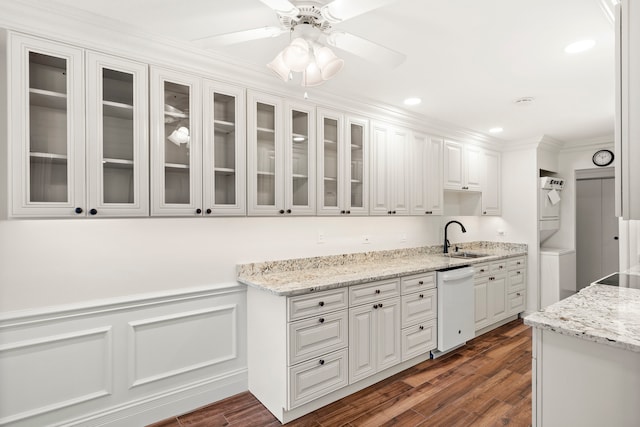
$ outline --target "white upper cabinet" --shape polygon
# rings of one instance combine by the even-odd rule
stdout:
[[[315,112],[312,106],[305,104],[284,103],[281,98],[256,92],[248,91],[247,138],[247,158],[248,178],[247,187],[249,204],[247,212],[251,215],[269,216],[288,215],[315,215]]]
[[[409,214],[410,209],[409,202],[410,181],[409,132],[403,129],[396,128],[380,123],[374,123],[372,131],[371,156],[371,184],[370,215],[382,215]]]
[[[94,216],[148,216],[149,210],[148,94],[147,66],[91,52],[87,52],[87,98],[88,184],[88,214]]]
[[[190,216],[203,215],[202,197],[202,158],[201,123],[202,112],[201,93],[201,80],[195,76],[159,68],[152,68],[150,101],[151,109],[151,127],[152,215],[165,216],[174,216],[185,215]]]
[[[366,177],[367,167],[365,163],[367,146],[368,122],[364,119],[347,116],[334,111],[319,108],[317,113],[318,121],[318,215],[364,215],[368,214]]]
[[[412,142],[411,147],[412,151],[411,156],[411,183],[412,187],[411,196],[411,215],[442,215],[443,211],[443,140],[440,138],[429,137],[423,134],[414,132],[411,137]]]
[[[640,71],[640,4],[629,0],[622,0],[616,7],[616,24],[615,28],[616,46],[616,103],[615,138],[615,156],[616,214],[624,219],[640,220],[640,169],[636,165],[640,159],[640,145],[638,141],[640,137],[640,87],[637,82]]]
[[[203,138],[203,167],[204,193],[203,212],[205,216],[221,216],[246,215],[246,149],[245,94],[242,88],[209,81],[204,81]]]
[[[482,185],[482,215],[501,215],[501,154],[495,151],[485,150],[482,153],[483,176]]]
[[[452,141],[445,141],[444,146],[444,189],[451,190],[458,190],[481,191],[482,170],[481,163],[481,150],[477,147]]]
[[[11,67],[9,91],[11,112],[10,135],[12,190],[11,215],[17,217],[70,217],[129,216],[148,215],[148,154],[147,73],[146,66],[135,62],[89,52],[62,44],[21,35],[10,34]]]

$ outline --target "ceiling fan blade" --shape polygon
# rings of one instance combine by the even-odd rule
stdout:
[[[348,33],[338,31],[334,31],[327,36],[327,43],[332,46],[361,57],[366,60],[375,64],[385,66],[391,68],[395,68],[406,60],[406,55],[355,35]]]
[[[264,27],[234,32],[193,40],[193,43],[202,48],[206,49],[229,45],[264,38],[275,37],[289,30],[287,30],[280,27],[268,26],[269,27]]]
[[[279,15],[293,17],[297,16],[299,12],[298,8],[291,3],[287,0],[259,0],[263,3],[272,9],[276,11]]]
[[[321,8],[322,16],[331,23],[337,23],[365,13],[383,6],[396,2],[397,0],[335,0]]]

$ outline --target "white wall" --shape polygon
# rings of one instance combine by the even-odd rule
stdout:
[[[237,263],[400,248],[439,244],[439,230],[442,217],[396,217],[288,218],[162,218],[128,219],[0,220],[0,312],[62,304],[220,283],[235,282],[235,267]],[[324,233],[326,244],[317,244],[319,230]],[[370,237],[371,244],[362,244],[364,234]]]

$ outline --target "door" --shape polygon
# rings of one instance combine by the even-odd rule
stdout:
[[[396,298],[389,300],[385,300],[378,304],[378,308],[375,309],[377,318],[377,369],[379,371],[395,365],[401,361],[401,348],[400,335],[401,331],[400,322],[400,300]]]
[[[349,382],[352,383],[371,375],[376,372],[376,350],[375,346],[376,340],[375,330],[376,328],[375,309],[373,309],[373,304],[365,304],[365,305],[350,309],[349,314]]]
[[[613,177],[606,178],[580,179],[576,180],[576,264],[577,290],[584,288],[594,281],[609,274],[619,270],[618,221],[614,211],[615,206],[614,197],[615,193]]]

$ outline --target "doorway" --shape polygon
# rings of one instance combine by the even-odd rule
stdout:
[[[614,172],[613,168],[576,170],[576,266],[577,290],[581,289],[600,278],[619,270],[618,219],[615,215],[615,203]]]

